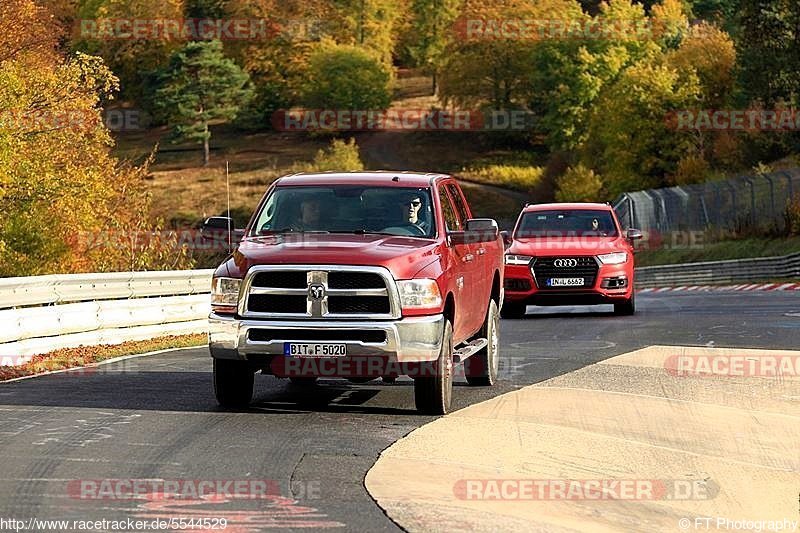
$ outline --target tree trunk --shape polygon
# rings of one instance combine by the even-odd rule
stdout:
[[[210,148],[209,141],[210,137],[208,129],[208,125],[207,122],[204,126],[205,135],[203,143],[204,155],[203,166],[208,166],[210,159]]]
[[[436,97],[438,87],[437,80],[437,75],[435,71],[434,71],[432,75],[432,95]]]

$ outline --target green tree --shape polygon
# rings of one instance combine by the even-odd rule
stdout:
[[[595,202],[600,200],[600,194],[603,184],[600,176],[590,169],[581,164],[579,164],[574,167],[570,167],[563,175],[556,179],[556,184],[555,199],[559,202]]]
[[[411,41],[409,45],[409,52],[416,65],[423,68],[425,72],[432,75],[432,93],[437,94],[437,81],[436,72],[440,65],[446,45],[452,36],[452,25],[457,15],[461,0],[413,0],[412,4]]]
[[[390,85],[392,77],[390,69],[371,53],[357,46],[335,44],[328,40],[319,45],[309,58],[308,80],[304,87],[301,103],[310,108],[326,108],[360,110],[386,109],[391,102],[391,94]]]
[[[538,128],[552,151],[579,149],[587,139],[589,117],[598,100],[629,66],[658,55],[659,45],[651,39],[633,32],[621,32],[603,39],[567,40],[548,40],[537,44],[530,67],[526,71],[529,78],[530,92],[528,98],[528,107],[539,117]],[[591,19],[593,23],[602,24],[603,20],[633,21],[645,29],[647,22],[643,7],[628,0],[613,0],[599,5],[600,13]],[[587,21],[586,17],[577,15],[573,5],[571,13],[574,20]]]
[[[740,0],[738,21],[740,26],[740,30],[737,41],[738,54],[740,59],[740,83],[747,101],[759,100],[769,107],[780,101],[797,105],[800,94],[800,24],[800,3],[796,0]]]
[[[173,130],[175,140],[203,143],[203,165],[209,165],[211,133],[209,127],[211,123],[234,119],[242,106],[247,103],[252,93],[248,75],[235,63],[223,55],[222,44],[218,41],[190,42],[172,56],[168,69],[161,76],[161,86],[156,93],[156,103],[174,125]]]

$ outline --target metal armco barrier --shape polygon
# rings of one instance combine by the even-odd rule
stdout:
[[[95,274],[54,275],[0,279],[0,364],[22,364],[33,355],[63,348],[143,340],[159,336],[207,332],[207,317],[210,310],[209,298],[212,270],[184,271],[122,272]]]
[[[728,283],[790,278],[800,278],[800,253],[784,256],[720,261],[641,267],[636,269],[636,288],[649,288],[682,285],[690,285]]]

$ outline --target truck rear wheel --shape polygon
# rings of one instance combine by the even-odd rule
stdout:
[[[496,382],[499,369],[499,316],[496,301],[490,300],[483,326],[478,334],[478,338],[485,338],[488,342],[487,346],[464,361],[465,378],[470,386],[492,386]]]
[[[414,386],[415,405],[419,412],[426,414],[446,414],[450,409],[453,385],[453,354],[452,325],[448,319],[445,322],[441,349],[439,356],[432,369],[434,376],[415,377]]]
[[[226,408],[246,407],[251,401],[254,387],[254,373],[246,361],[215,359],[213,361],[213,374],[214,392],[219,405]]]

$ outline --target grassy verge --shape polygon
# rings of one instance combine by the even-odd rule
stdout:
[[[130,341],[114,345],[85,346],[58,350],[44,354],[34,356],[29,362],[19,366],[0,366],[0,381],[48,372],[83,366],[122,356],[137,354],[166,349],[205,345],[208,337],[204,334],[189,334],[191,335],[167,336],[141,341]]]
[[[800,252],[800,236],[776,239],[760,238],[751,238],[702,244],[692,248],[645,250],[636,253],[636,266],[647,266],[724,260],[787,255],[791,253]]]

